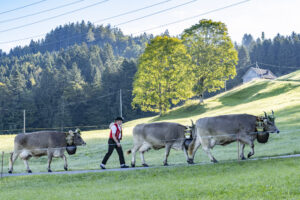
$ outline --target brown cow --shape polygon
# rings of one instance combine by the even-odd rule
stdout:
[[[240,158],[245,160],[244,154],[244,150],[245,144],[250,145],[252,151],[248,153],[248,158],[254,155],[254,140],[256,139],[262,143],[266,143],[268,139],[270,133],[279,133],[279,131],[275,124],[274,112],[272,110],[272,115],[267,115],[266,112],[264,117],[259,117],[247,114],[240,114],[224,115],[213,117],[209,117],[198,119],[196,122],[195,130],[197,139],[193,143],[194,148],[189,151],[193,159],[195,154],[198,147],[201,145],[204,151],[205,151],[212,162],[217,162],[210,150],[216,145],[226,145],[231,143],[235,141],[239,141],[241,145],[241,150]],[[261,131],[257,131],[259,123],[261,127]]]
[[[183,150],[185,154],[187,162],[191,164],[193,163],[193,160],[188,157],[187,150],[185,146],[185,133],[188,132],[193,136],[196,135],[190,130],[194,128],[194,124],[189,127],[177,123],[163,122],[156,123],[140,124],[134,127],[133,132],[133,148],[126,153],[132,153],[132,157],[131,166],[134,167],[135,165],[135,156],[137,151],[139,151],[141,156],[142,165],[146,167],[149,166],[145,162],[144,153],[152,148],[156,150],[163,148],[165,148],[165,158],[163,162],[164,166],[168,165],[167,160],[170,150],[170,149]]]
[[[51,163],[53,157],[60,157],[65,161],[64,168],[66,170],[68,170],[68,166],[66,157],[64,154],[64,152],[68,146],[73,146],[73,154],[74,152],[74,146],[79,145],[84,145],[86,144],[83,140],[80,135],[80,130],[76,128],[76,132],[70,131],[68,133],[52,131],[43,131],[28,133],[23,133],[19,134],[15,137],[14,144],[14,152],[10,155],[9,169],[8,173],[13,173],[13,165],[18,156],[23,160],[28,173],[32,172],[29,167],[28,160],[32,157],[39,157],[47,155],[48,157],[48,172],[52,172],[50,167]]]

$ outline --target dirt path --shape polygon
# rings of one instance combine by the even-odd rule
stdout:
[[[70,171],[52,172],[50,173],[46,172],[26,173],[19,173],[11,174],[5,173],[1,176],[4,177],[25,176],[40,175],[50,175],[69,174],[75,174],[94,173],[101,173],[108,172],[121,171],[125,171],[144,170],[154,168],[165,168],[165,166],[153,166],[151,167],[145,167],[125,168],[117,168],[102,170],[103,169],[87,170]],[[300,154],[295,154],[293,155],[284,155],[280,156],[264,157],[240,161],[238,162],[248,162],[256,160],[278,159],[287,158],[291,158],[300,157]],[[210,163],[204,162],[206,163],[197,163],[192,165],[181,163],[183,164],[177,164],[167,166],[169,167],[190,166],[201,165],[209,165],[214,163]],[[236,162],[238,161],[223,161],[219,163],[225,163]]]

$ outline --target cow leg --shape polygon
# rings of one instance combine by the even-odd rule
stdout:
[[[20,154],[16,152],[12,152],[14,153],[11,153],[9,163],[9,169],[8,173],[12,173],[13,171],[13,165],[15,161],[19,155]]]
[[[136,159],[135,161],[136,157],[136,153],[140,147],[141,146],[137,146],[135,145],[131,150],[132,155],[131,166],[131,167],[135,167],[135,165]]]
[[[189,162],[189,159],[187,151],[185,147],[183,147],[184,154],[186,158],[187,162]]]
[[[164,167],[165,166],[168,166],[167,160],[170,152],[171,146],[172,145],[166,145],[165,150],[165,158],[163,162]]]
[[[252,151],[248,153],[248,158],[249,158],[254,155],[254,142],[251,142],[250,144],[251,150]]]
[[[241,151],[240,156],[241,160],[245,160],[244,153],[245,144],[244,143],[240,143]]]
[[[48,172],[52,172],[51,168],[51,164],[53,156],[52,154],[48,154],[48,169],[47,167]]]
[[[187,160],[188,164],[194,164],[194,160],[195,154],[197,150],[201,144],[200,138],[199,140],[197,136],[197,138],[195,142],[193,150],[191,156],[188,160],[188,162]]]
[[[254,141],[252,137],[247,136],[247,133],[242,133],[244,134],[240,134],[241,136],[239,139],[240,142],[244,144],[243,146],[240,147],[242,147],[242,151],[241,153],[243,153],[243,155],[241,154],[240,157],[241,155],[241,159],[245,159],[244,154],[244,151],[245,144],[248,144],[251,148],[251,152],[249,152],[247,157],[249,158],[254,155]],[[245,137],[242,137],[243,136]]]
[[[205,151],[209,158],[210,158],[211,162],[216,163],[218,162],[213,156],[211,153],[210,148],[205,146],[202,146],[203,150]]]
[[[144,151],[142,152],[140,152],[141,161],[143,166],[145,167],[149,167],[148,166],[145,162],[144,155]]]
[[[24,162],[26,169],[28,173],[32,173],[32,172],[29,167],[28,162],[28,161],[31,157],[32,156],[30,152],[27,150],[22,150],[24,151],[20,152],[20,157]]]
[[[145,143],[140,147],[140,149],[139,150],[142,163],[142,164],[144,167],[148,167],[148,166],[145,162],[144,156],[144,152],[149,150],[150,148],[151,150],[151,146],[149,144]]]
[[[132,152],[132,158],[131,163],[131,167],[135,167],[135,163],[136,151],[132,151],[134,150],[130,151]]]
[[[26,170],[28,173],[32,173],[32,172],[29,167],[28,163],[28,159],[24,159],[24,163],[26,168]]]
[[[63,153],[61,157],[64,161],[64,170],[67,171],[68,171],[67,157],[66,159],[66,157]]]

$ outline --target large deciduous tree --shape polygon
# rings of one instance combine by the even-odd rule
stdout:
[[[207,91],[213,92],[225,87],[225,81],[232,78],[236,75],[236,71],[235,66],[238,60],[237,53],[228,34],[227,28],[224,23],[219,22],[215,22],[211,20],[204,20],[206,19],[200,21],[200,22],[185,30],[182,35],[182,39],[183,39],[188,51],[192,58],[192,66],[194,78],[194,91],[196,95],[200,96],[200,102],[203,102],[203,93]]]
[[[138,61],[138,70],[135,76],[133,87],[133,95],[134,97],[132,102],[133,108],[137,105],[141,107],[141,110],[146,111],[158,112],[161,114],[169,110],[171,106],[176,104],[180,101],[188,98],[192,96],[192,83],[189,79],[189,71],[190,57],[187,53],[186,48],[180,39],[176,38],[171,38],[167,36],[158,36],[152,40],[147,46],[144,53],[140,57]]]

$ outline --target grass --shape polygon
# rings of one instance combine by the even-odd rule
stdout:
[[[278,80],[294,81],[300,81],[300,70],[298,70],[296,71],[291,73],[284,76],[279,77]]]
[[[109,172],[97,174],[49,176],[11,177],[0,180],[0,199],[34,199],[37,195],[44,199],[57,199],[68,198],[83,199],[89,195],[89,199],[213,199],[275,199],[299,199],[300,158],[280,160],[256,161],[236,163],[237,155],[237,142],[226,146],[216,146],[211,153],[220,161],[234,161],[234,163],[226,163],[214,165],[171,168],[162,168],[131,172]],[[246,84],[206,100],[204,105],[200,105],[197,101],[190,100],[184,105],[173,110],[161,117],[152,117],[134,120],[124,124],[124,138],[122,142],[124,151],[132,147],[132,129],[136,124],[157,121],[167,121],[181,123],[187,125],[191,123],[189,119],[196,120],[203,117],[237,113],[245,113],[257,115],[262,115],[264,111],[275,110],[276,124],[282,133],[278,134],[271,134],[268,143],[264,144],[255,143],[255,157],[259,157],[300,153],[300,82],[296,79],[300,77],[299,71],[273,81],[257,81]],[[86,131],[82,135],[87,144],[87,147],[79,147],[76,154],[68,157],[70,170],[99,169],[99,165],[107,150],[107,138],[110,130],[98,130],[94,131]],[[0,140],[0,151],[5,151],[4,166],[8,166],[8,154],[13,148],[13,135],[1,135]],[[151,150],[145,154],[146,162],[152,166],[161,166],[164,155],[164,150],[155,151]],[[29,164],[33,172],[46,172],[47,157],[30,159]],[[172,150],[169,159],[169,164],[185,164],[184,152]],[[207,155],[199,148],[195,158],[195,162],[210,163]],[[116,151],[107,163],[108,168],[120,167]],[[52,171],[63,171],[63,161],[59,159],[53,159]],[[25,172],[24,163],[18,159],[14,167],[15,172]],[[131,155],[124,155],[128,164],[131,159]],[[137,165],[141,164],[137,154]],[[246,147],[245,154],[251,149]]]
[[[48,175],[15,177],[6,177],[0,181],[0,199],[4,199],[17,200],[22,199],[26,200],[37,199],[93,199],[300,199],[300,158],[290,158],[286,159],[256,161],[236,163],[226,163],[197,166],[165,167],[143,170],[123,172],[79,174],[75,175]]]

